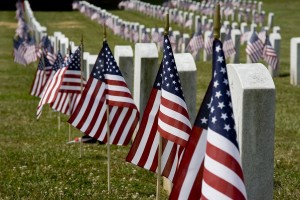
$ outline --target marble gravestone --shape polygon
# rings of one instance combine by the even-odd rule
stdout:
[[[280,60],[280,53],[281,39],[281,35],[278,33],[270,33],[269,36],[270,42],[276,53],[279,60]],[[268,69],[272,77],[278,77],[279,75],[279,71],[280,69],[279,62],[276,69],[274,69],[270,66],[268,66]]]
[[[122,45],[116,45],[114,48],[114,56],[117,63],[123,76],[132,95],[133,95],[133,77],[134,73],[133,58],[133,51],[131,46],[130,45],[126,45],[120,46]]]
[[[300,85],[300,37],[294,37],[296,38],[291,38],[290,47],[290,83],[293,85]]]
[[[273,80],[265,66],[259,63],[253,64],[227,64],[228,76],[230,87],[234,115],[237,134],[237,138],[239,145],[240,153],[248,199],[253,200],[261,199],[268,200],[272,200],[273,196],[274,157],[275,114],[275,86]]]
[[[134,84],[133,95],[135,103],[136,104],[141,116],[143,116],[143,113],[149,98],[150,93],[156,76],[158,71],[159,66],[158,59],[158,51],[156,45],[153,43],[135,43],[134,64]]]

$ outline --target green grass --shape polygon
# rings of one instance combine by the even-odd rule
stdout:
[[[38,99],[30,96],[29,91],[36,67],[36,63],[26,67],[14,64],[12,54],[12,40],[16,26],[15,12],[0,12],[0,114],[0,199],[155,199],[156,179],[154,174],[125,162],[124,161],[130,147],[112,147],[111,164],[111,182],[112,194],[107,194],[106,145],[83,145],[83,158],[79,158],[79,145],[66,145],[69,127],[66,121],[68,116],[62,116],[61,130],[57,131],[57,114],[46,107],[39,122],[35,120],[35,115]],[[264,2],[264,10],[275,12],[275,25],[281,26],[281,38],[280,76],[274,79],[276,87],[276,107],[274,177],[274,199],[298,199],[300,195],[300,103],[300,87],[291,86],[289,82],[290,50],[290,38],[299,36],[300,16],[298,10],[300,6],[300,2],[291,0],[269,0]],[[48,34],[52,35],[54,31],[61,31],[78,45],[83,33],[84,37],[85,50],[94,54],[98,53],[102,45],[103,30],[101,26],[77,12],[33,12],[41,25],[48,27]],[[197,108],[199,107],[210,78],[211,68],[211,63],[199,61],[197,65]],[[111,11],[115,14],[128,21],[137,21],[149,27],[164,26],[164,22],[152,18],[142,17],[137,12]],[[123,45],[134,45],[115,36],[108,30],[108,40],[112,50],[115,44]],[[72,137],[81,136],[80,132],[72,128]],[[242,46],[241,51],[242,55],[241,62],[245,62],[245,54]],[[167,198],[166,193],[162,192],[163,199]]]

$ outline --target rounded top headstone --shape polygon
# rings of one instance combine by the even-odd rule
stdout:
[[[241,87],[244,89],[275,89],[275,85],[273,80],[269,72],[265,66],[263,64],[259,63],[251,63],[247,64],[227,64],[227,69],[229,74],[230,73],[231,74],[230,78],[237,79],[241,83]],[[230,81],[231,82],[234,80]]]

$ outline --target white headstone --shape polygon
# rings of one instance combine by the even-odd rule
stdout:
[[[226,29],[223,25],[220,30],[220,39],[223,43],[224,42],[226,35]]]
[[[95,63],[97,59],[98,55],[93,55],[89,54],[87,58],[86,69],[87,78],[86,82],[87,81],[91,73]]]
[[[291,39],[290,46],[290,83],[293,85],[300,85],[300,37],[296,37]]]
[[[149,98],[150,92],[152,88],[158,69],[158,53],[156,45],[153,43],[135,43],[134,70],[134,100],[140,113],[140,116],[143,116],[143,113],[146,105]]]
[[[69,39],[66,37],[61,37],[59,38],[58,39],[58,40],[60,44],[60,51],[63,57],[68,53],[67,51],[69,44]]]
[[[177,48],[173,50],[174,52],[175,53],[180,52],[180,47],[178,45],[179,40],[181,36],[180,32],[178,31],[173,31],[173,35],[175,39],[176,47]]]
[[[280,27],[278,26],[274,26],[273,29],[273,33],[280,33]]]
[[[133,51],[131,46],[130,45],[126,45],[120,46],[122,45],[116,45],[114,48],[114,56],[117,63],[119,67],[126,82],[128,87],[132,94],[133,94],[133,78],[134,74],[133,57]]]
[[[270,12],[268,15],[268,27],[271,29],[273,27],[274,13]]]
[[[258,3],[258,12],[260,13],[262,11],[262,7],[263,3],[264,2],[260,1]]]
[[[87,80],[90,74],[89,69],[88,71],[88,67],[87,60],[90,54],[88,53],[90,52],[84,52],[83,55],[83,66],[80,67],[82,67],[81,71],[82,70],[83,77],[86,81]]]
[[[196,31],[200,28],[198,27],[201,22],[201,17],[198,15],[196,15],[195,18],[195,24],[194,28],[195,26],[195,31]]]
[[[231,57],[230,59],[231,63],[238,63],[240,62],[239,57],[240,59],[240,45],[241,31],[238,29],[234,29],[232,30],[231,31],[231,35],[233,42],[235,46],[235,48],[236,54]]]
[[[203,61],[209,61],[211,59],[211,55],[207,54],[205,50],[203,52]],[[206,43],[206,42],[209,38],[209,36],[213,33],[210,31],[205,31],[204,34],[204,43]]]
[[[183,35],[183,42],[181,46],[181,53],[185,53],[186,52],[186,48],[190,40],[191,39],[189,34],[185,33]]]
[[[280,60],[280,53],[281,39],[281,35],[278,33],[270,33],[269,36],[270,42],[276,53],[279,60]],[[279,62],[276,69],[274,69],[270,66],[268,66],[269,71],[272,77],[276,77],[279,76],[280,69]]]
[[[244,177],[248,199],[258,200],[259,199],[269,200],[273,199],[274,156],[274,146],[275,124],[275,86],[273,80],[265,66],[259,63],[253,64],[227,64],[228,75],[232,100],[233,109],[237,134],[242,162]]]
[[[237,22],[232,22],[231,26],[233,30],[234,29],[239,29],[238,24]]]
[[[257,24],[253,23],[252,23],[250,27],[250,31],[253,32],[255,32],[257,29]]]

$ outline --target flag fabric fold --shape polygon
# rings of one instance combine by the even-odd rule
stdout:
[[[108,42],[103,42],[103,46],[99,54],[90,76],[76,108],[68,121],[72,125],[86,134],[98,140],[107,143],[107,120],[109,120],[110,136],[110,143],[118,145],[127,145],[129,142],[138,123],[139,113],[130,92],[117,64],[107,43]],[[109,119],[107,119],[107,106],[109,111]]]
[[[159,131],[164,131],[166,135],[171,133],[166,131],[165,127],[167,127],[180,133],[180,134],[189,135],[190,127],[189,118],[185,108],[181,86],[172,51],[170,41],[166,35],[164,38],[164,57],[162,61],[152,88],[148,102],[145,109],[143,117],[141,121],[139,129],[134,140],[131,148],[126,158],[126,161],[146,169],[153,172],[157,172],[158,162],[158,155],[159,139],[161,132]],[[162,137],[161,173],[172,182],[176,171],[181,155],[185,147],[175,143],[177,140],[172,141]],[[180,140],[179,144],[183,144],[186,142]],[[168,99],[168,95],[172,97],[172,99]],[[166,92],[165,96],[161,95]],[[171,108],[171,110],[169,106],[175,106]],[[188,131],[185,134],[184,131]]]

